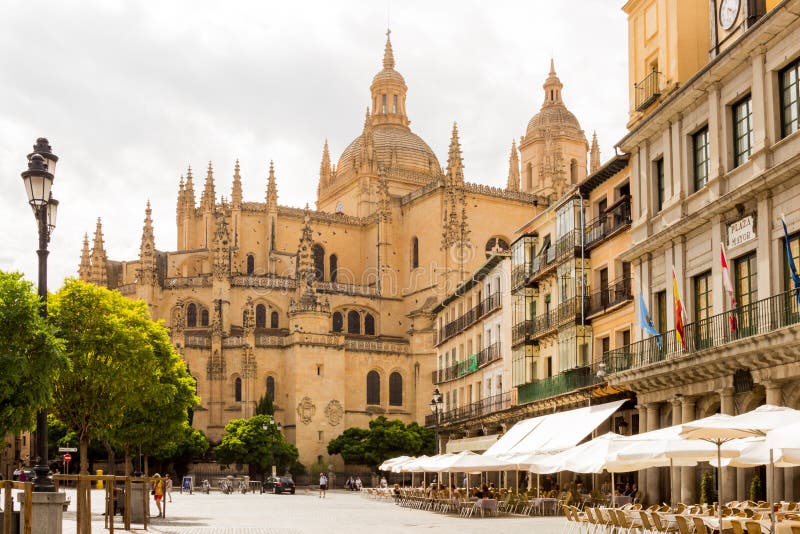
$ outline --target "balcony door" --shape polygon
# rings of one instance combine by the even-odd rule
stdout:
[[[742,257],[736,259],[734,264],[735,270],[735,289],[739,312],[738,331],[740,336],[749,336],[754,334],[758,326],[757,319],[757,310],[755,304],[758,299],[757,282],[757,257],[755,251]]]
[[[609,277],[607,268],[600,269],[599,276],[600,280],[599,280],[601,299],[601,304],[604,309],[609,303]]]

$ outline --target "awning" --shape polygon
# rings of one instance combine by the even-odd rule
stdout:
[[[452,440],[449,440],[446,445],[446,453],[456,453],[464,451],[482,452],[485,451],[495,444],[500,436],[498,433],[493,435],[470,437]]]
[[[527,454],[552,453],[564,450],[573,447],[579,443],[595,429],[621,407],[625,400],[620,400],[615,402],[594,406],[590,406],[564,412],[555,413],[522,421],[513,426],[494,446],[487,450],[486,454],[523,453]]]

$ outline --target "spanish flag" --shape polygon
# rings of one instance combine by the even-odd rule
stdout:
[[[675,327],[676,339],[681,345],[684,350],[686,350],[686,345],[684,325],[683,316],[684,318],[684,311],[678,288],[678,285],[674,267],[674,264],[672,267],[672,280],[675,317]]]

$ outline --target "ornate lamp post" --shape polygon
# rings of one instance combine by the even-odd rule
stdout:
[[[38,259],[38,294],[40,298],[40,317],[47,318],[47,270],[48,244],[55,226],[58,201],[53,198],[51,190],[58,157],[51,152],[51,146],[46,138],[38,138],[32,152],[28,157],[28,169],[21,173],[30,205],[37,221],[39,238]],[[48,438],[47,409],[42,409],[37,415],[36,438],[35,449],[36,461],[34,485],[34,491],[40,492],[55,491],[49,467],[47,446]]]
[[[439,391],[436,387],[433,392],[433,396],[430,404],[431,410],[436,418],[434,419],[435,425],[435,451],[438,456],[439,453],[439,433],[438,429],[439,419],[443,402],[441,393]]]
[[[262,428],[267,436],[280,435],[282,431],[282,426],[280,422],[276,422],[273,416],[274,415],[270,415],[268,424],[266,423],[262,424]],[[262,494],[264,490],[263,482],[262,483]],[[272,476],[276,476],[278,474],[273,472]]]

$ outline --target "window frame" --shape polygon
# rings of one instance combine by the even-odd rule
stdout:
[[[779,71],[778,80],[778,86],[780,106],[780,125],[781,139],[786,137],[799,130],[800,130],[800,56]],[[787,90],[794,88],[793,101],[787,103]],[[787,74],[794,74],[794,81],[789,84],[786,83]],[[787,111],[794,112],[794,118],[786,121]]]
[[[380,405],[380,374],[375,370],[371,370],[367,373],[366,380],[366,405]]]
[[[754,136],[752,116],[752,95],[748,94],[736,102],[731,106],[733,155],[733,160],[734,168],[746,163],[750,159],[754,142]],[[746,130],[740,131],[739,126],[746,123]],[[742,114],[743,107],[747,112]],[[746,144],[746,148],[741,148]]]
[[[664,209],[665,199],[665,188],[664,165],[664,159],[663,156],[653,161],[654,169],[655,201],[656,213],[660,212]]]
[[[694,132],[691,136],[693,177],[694,191],[700,191],[708,184],[710,176],[710,135],[708,126],[706,125]],[[704,176],[699,172],[704,170]]]
[[[403,406],[403,379],[401,373],[395,371],[390,374],[389,381],[389,406],[395,406],[399,407]]]

